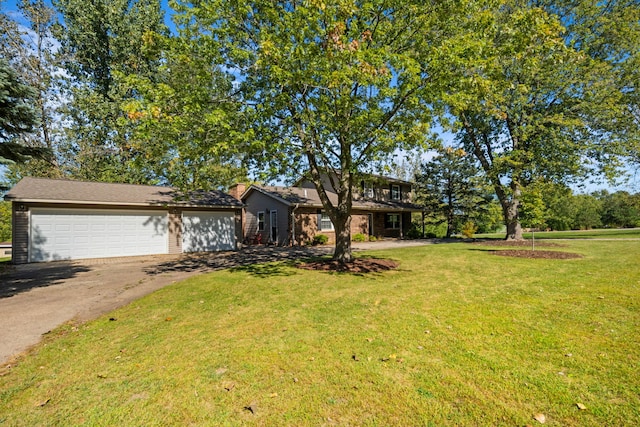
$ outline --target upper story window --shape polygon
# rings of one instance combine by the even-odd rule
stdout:
[[[259,231],[264,231],[265,227],[265,212],[261,211],[259,211],[258,213],[257,211],[258,230]]]
[[[373,183],[363,182],[363,197],[366,198],[373,199],[374,197],[374,192]]]
[[[400,186],[395,184],[391,185],[391,200],[400,200],[401,198],[401,193]]]

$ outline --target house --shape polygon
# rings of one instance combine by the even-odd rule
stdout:
[[[235,250],[242,239],[241,217],[243,203],[228,194],[217,191],[199,191],[187,193],[168,187],[30,178],[24,178],[5,195],[5,200],[12,202],[13,244],[12,262],[17,263],[39,262],[53,260],[183,253],[185,252]]]
[[[311,181],[303,178],[290,187],[251,185],[247,190],[243,186],[231,188],[231,194],[241,194],[240,198],[245,205],[244,231],[246,238],[254,242],[271,243],[279,245],[310,243],[317,234],[324,234],[329,238],[329,242],[335,242],[335,234],[334,227],[329,217],[324,211],[318,192]],[[411,183],[396,179],[374,175],[366,175],[353,190],[351,226],[351,235],[361,234],[366,236],[403,238],[411,227],[411,212],[422,212],[422,208],[412,203],[412,190]],[[337,195],[325,175],[323,182],[332,203],[337,205]]]

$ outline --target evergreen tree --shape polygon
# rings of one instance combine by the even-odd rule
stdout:
[[[36,91],[22,81],[16,72],[4,59],[0,58],[0,163],[25,161],[27,157],[36,155],[41,156],[45,154],[45,149],[24,146],[16,140],[20,136],[34,131],[38,124],[38,119],[34,106],[36,95]]]
[[[463,224],[480,216],[487,211],[491,197],[481,176],[480,170],[463,150],[447,148],[439,151],[438,155],[422,165],[420,172],[415,175],[416,191],[416,202],[424,207],[425,215],[433,222],[439,222],[444,221],[447,225],[446,236],[447,238],[460,231]]]

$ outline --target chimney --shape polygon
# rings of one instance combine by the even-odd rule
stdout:
[[[246,184],[242,183],[237,183],[230,187],[230,188],[228,193],[232,196],[238,200],[240,200],[241,195],[245,192],[246,188]]]

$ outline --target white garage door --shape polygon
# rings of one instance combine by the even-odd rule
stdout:
[[[235,217],[233,212],[219,212],[187,211],[182,215],[183,231],[182,252],[215,251],[234,250],[236,246],[235,227]]]
[[[93,210],[79,209],[39,209],[35,208],[31,210],[30,229],[30,262],[57,260],[159,254],[168,253],[168,238],[167,213],[155,211]]]

